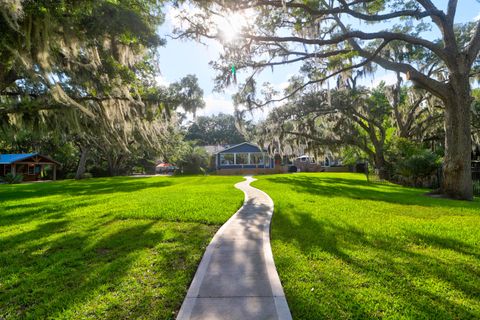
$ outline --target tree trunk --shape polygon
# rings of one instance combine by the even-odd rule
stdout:
[[[384,153],[385,137],[385,131],[379,126],[378,131],[380,131],[380,137],[377,136],[377,130],[373,126],[369,126],[370,130],[369,133],[371,141],[374,147],[374,160],[376,171],[380,179],[385,180],[390,179],[388,171],[386,167],[386,162]]]
[[[388,171],[386,168],[386,163],[383,152],[383,149],[379,151],[376,150],[375,155],[375,165],[377,173],[380,179],[385,180],[389,179],[389,176]]]
[[[80,159],[78,165],[76,174],[75,179],[82,179],[84,174],[86,170],[86,164],[88,153],[88,149],[89,148],[81,146],[83,147],[80,147],[81,153]]]
[[[445,105],[445,155],[443,171],[443,180],[441,190],[444,194],[452,198],[456,199],[473,200],[473,190],[471,172],[471,111],[470,109],[472,100],[470,90],[470,85],[468,81],[468,77],[458,77],[452,76],[451,83],[453,90],[444,101]]]
[[[110,176],[114,176],[116,175],[115,170],[115,163],[114,165],[115,159],[113,155],[109,155],[105,158],[107,159],[108,171]]]
[[[108,165],[109,173],[112,176],[117,176],[120,174],[122,163],[122,156],[117,156],[113,154],[106,157]]]

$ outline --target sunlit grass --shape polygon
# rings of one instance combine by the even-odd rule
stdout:
[[[480,318],[480,201],[466,202],[431,198],[424,195],[426,190],[399,187],[394,185],[376,185],[367,183],[363,175],[322,173],[318,174],[304,174],[261,176],[253,185],[267,192],[275,201],[275,211],[272,224],[272,244],[275,261],[294,319],[363,319],[367,318],[414,319],[467,319]]]
[[[238,177],[159,177],[155,178],[111,178],[36,184],[0,185],[0,319],[30,318],[109,319],[167,319],[174,318],[206,246],[215,232],[243,203],[243,193],[232,186],[243,179]]]

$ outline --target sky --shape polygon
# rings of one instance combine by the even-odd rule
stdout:
[[[197,116],[210,115],[221,113],[233,114],[234,108],[231,98],[236,89],[233,85],[222,93],[213,92],[215,72],[209,65],[210,61],[217,59],[221,49],[220,45],[211,41],[207,47],[195,41],[190,41],[171,39],[167,37],[167,45],[159,49],[159,62],[161,73],[158,77],[159,83],[166,84],[177,81],[187,74],[194,74],[198,76],[200,86],[204,91],[205,108],[197,112]],[[287,85],[288,79],[298,71],[298,65],[276,67],[273,71],[267,69],[257,78],[257,83],[269,82],[280,91]],[[480,2],[476,0],[460,0],[457,11],[456,22],[462,22],[480,19]],[[362,85],[369,86],[376,86],[382,81],[392,85],[395,81],[395,75],[380,68],[375,74],[364,79]],[[176,12],[172,7],[166,7],[166,21],[158,31],[160,36],[165,37],[172,33],[173,27],[177,22],[175,18]],[[265,119],[268,110],[254,114],[255,120]],[[435,4],[442,9],[446,6],[447,0],[435,0]]]

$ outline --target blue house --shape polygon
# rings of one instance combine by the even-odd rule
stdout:
[[[274,158],[270,156],[267,152],[256,145],[246,142],[227,148],[215,154],[216,166],[217,171],[227,171],[244,172],[249,171],[253,172],[257,169],[275,169],[275,163]]]
[[[0,154],[0,177],[10,173],[14,175],[21,174],[23,177],[23,181],[34,181],[39,179],[46,175],[45,171],[48,166],[51,169],[52,179],[56,181],[56,170],[60,163],[44,155],[41,155],[37,153],[29,153],[27,154]]]

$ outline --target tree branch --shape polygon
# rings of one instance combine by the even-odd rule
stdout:
[[[338,50],[322,53],[312,53],[308,54],[304,53],[301,57],[293,59],[283,61],[267,62],[262,63],[262,62],[245,63],[244,66],[254,68],[260,68],[264,67],[280,65],[293,63],[303,61],[312,58],[326,58],[338,55],[343,54],[351,53],[351,50]],[[241,69],[241,66],[238,66],[237,69]],[[291,53],[296,55],[300,53]]]
[[[346,71],[358,68],[363,66],[369,63],[387,44],[387,42],[383,42],[371,56],[373,57],[367,58],[363,61],[359,63],[346,68],[342,68],[342,69],[332,73],[329,75],[320,79],[311,80],[299,87],[294,90],[289,94],[279,99],[275,99],[262,103],[257,103],[254,101],[249,101],[254,105],[259,108],[263,107],[268,104],[283,101],[293,96],[298,92],[308,86],[317,83],[325,82],[327,80],[333,77]]]
[[[448,5],[447,12],[447,16],[449,20],[454,21],[455,19],[456,12],[458,3],[458,0],[449,0]]]
[[[480,20],[479,20],[476,25],[474,34],[471,39],[466,49],[467,55],[468,68],[472,68],[471,67],[477,58],[479,54],[480,50]]]
[[[391,41],[396,40],[405,42],[411,44],[423,46],[438,55],[442,59],[446,59],[446,55],[443,49],[438,45],[432,42],[406,34],[384,31],[370,33],[366,33],[359,31],[347,31],[345,27],[344,33],[338,36],[328,39],[323,40],[321,39],[310,39],[294,36],[281,37],[279,36],[259,36],[247,34],[242,34],[242,37],[260,42],[295,42],[299,43],[323,46],[330,45],[335,45],[352,39],[371,40],[382,39],[385,41]]]
[[[430,78],[426,76],[417,70],[412,66],[408,64],[396,62],[391,61],[381,57],[377,54],[373,54],[369,51],[365,50],[351,37],[348,41],[353,48],[362,56],[370,59],[385,69],[389,70],[403,73],[407,75],[407,80],[411,80],[429,91],[433,93],[440,98],[445,98],[445,93],[448,89],[448,86],[440,82]],[[337,16],[336,18],[337,24],[345,31],[348,29],[345,26]]]
[[[358,1],[347,4],[345,1],[340,1],[343,5],[340,7],[335,7],[323,10],[316,9],[307,4],[290,1],[289,2],[279,1],[257,1],[252,4],[242,5],[235,7],[241,10],[257,7],[268,6],[279,8],[284,8],[282,7],[297,9],[302,9],[313,17],[317,17],[335,14],[346,14],[358,19],[371,22],[380,21],[396,18],[405,17],[412,17],[417,19],[421,19],[433,15],[438,14],[438,10],[429,10],[425,11],[415,10],[403,10],[385,14],[380,14],[370,15],[355,11],[350,8],[353,4],[363,2],[365,3],[370,1]]]

